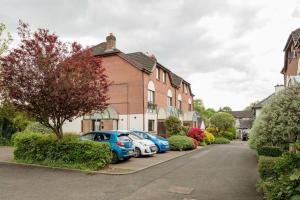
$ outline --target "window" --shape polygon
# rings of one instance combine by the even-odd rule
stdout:
[[[192,106],[189,102],[188,110],[191,111],[192,111]]]
[[[148,102],[150,103],[154,103],[154,99],[155,101],[154,96],[155,95],[154,91],[150,90],[148,90]]]
[[[163,83],[166,83],[166,73],[167,72],[163,71]]]
[[[154,131],[154,120],[148,120],[148,131]]]
[[[93,133],[88,133],[86,134],[81,136],[80,138],[83,140],[94,140],[95,136],[95,134]]]
[[[182,110],[182,101],[180,100],[178,100],[178,108],[181,113]]]
[[[159,80],[160,80],[160,69],[158,68],[156,68],[156,79]]]
[[[192,101],[190,97],[188,100],[188,110],[191,111],[192,111]]]
[[[169,97],[168,95],[167,100],[167,104],[168,106],[172,106],[172,97]]]

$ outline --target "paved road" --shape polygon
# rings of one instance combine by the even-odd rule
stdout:
[[[7,200],[69,200],[121,200],[143,200],[147,199],[168,200],[258,200],[262,199],[261,195],[256,192],[255,186],[258,175],[256,171],[256,167],[257,163],[255,153],[248,148],[245,143],[236,142],[233,144],[212,146],[176,159],[131,175],[114,175],[88,174],[77,172],[34,167],[28,167],[6,164],[0,164],[0,199]]]

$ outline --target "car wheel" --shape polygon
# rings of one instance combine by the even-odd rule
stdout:
[[[125,157],[124,160],[126,161],[131,159],[131,157]]]
[[[135,152],[134,157],[136,158],[141,156],[141,150],[139,148],[135,148]]]
[[[111,162],[112,164],[116,164],[119,160],[118,156],[116,152],[112,152],[112,158]]]
[[[157,149],[156,153],[160,153],[161,152],[158,145],[156,145]]]

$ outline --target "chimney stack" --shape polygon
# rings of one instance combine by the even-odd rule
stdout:
[[[110,33],[106,38],[106,50],[112,50],[116,48],[116,37],[112,34],[114,33]]]

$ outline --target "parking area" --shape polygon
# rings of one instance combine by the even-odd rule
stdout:
[[[170,151],[163,153],[154,154],[153,156],[144,156],[137,158],[131,158],[130,160],[126,161],[120,161],[119,163],[115,164],[111,164],[106,168],[98,171],[98,173],[109,174],[118,174],[120,175],[125,174],[129,174],[137,172],[142,170],[159,164],[179,157],[195,151],[197,151],[201,149],[201,147],[196,148],[198,149],[187,151]],[[14,148],[10,147],[0,147],[0,162],[14,162],[13,159],[13,152]]]

